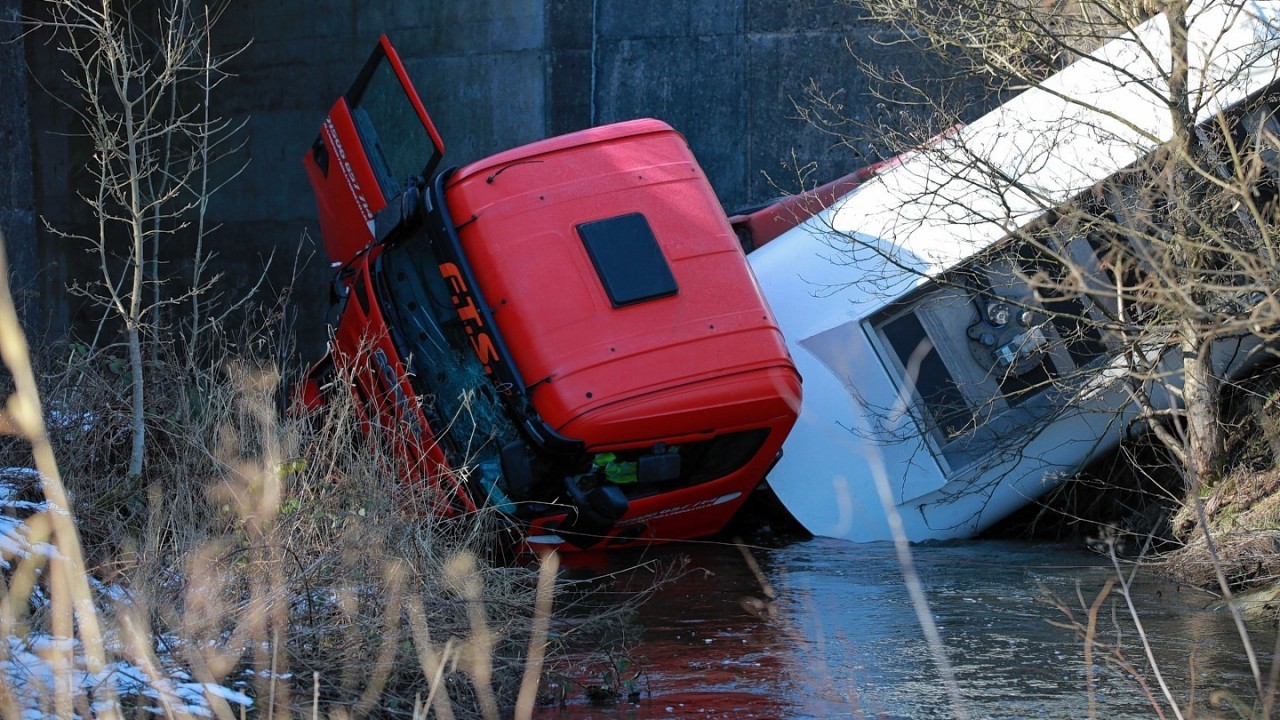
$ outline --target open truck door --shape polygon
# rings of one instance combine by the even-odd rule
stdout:
[[[370,261],[378,254],[371,251],[400,218],[402,207],[417,197],[439,165],[445,148],[390,41],[383,35],[348,91],[335,102],[302,162],[316,198],[322,241],[330,263],[337,269],[333,283],[329,353],[310,369],[300,386],[299,407],[309,411],[322,407],[327,387],[339,380],[354,392],[363,424],[397,428],[389,436],[397,474],[451,485],[444,498],[459,512],[474,508],[445,471],[448,463],[434,440],[434,430],[415,401],[407,372],[376,294]]]
[[[403,64],[384,35],[348,92],[336,101],[303,162],[316,197],[322,240],[330,262],[342,266],[376,240],[375,216],[406,189],[406,181],[413,176],[429,179],[443,158],[444,146],[409,79]]]

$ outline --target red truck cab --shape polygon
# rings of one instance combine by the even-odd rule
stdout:
[[[657,120],[640,120],[582,131],[516,148],[455,170],[437,172],[444,146],[385,37],[353,87],[334,107],[304,162],[317,197],[325,249],[336,266],[337,315],[329,355],[312,369],[305,387],[311,404],[321,403],[327,377],[350,377],[371,431],[389,432],[401,480],[434,512],[451,515],[491,504],[514,525],[529,546],[609,547],[703,536],[720,530],[772,466],[799,410],[801,385],[782,336],[713,191],[681,135]]]

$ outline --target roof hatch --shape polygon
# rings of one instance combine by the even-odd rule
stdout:
[[[678,292],[677,284],[648,222],[641,213],[632,213],[576,225],[577,230],[613,307],[617,308],[673,295]]]

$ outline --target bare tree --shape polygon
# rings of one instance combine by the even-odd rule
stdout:
[[[873,128],[899,143],[885,155],[901,154],[853,192],[816,216],[821,232],[791,235],[755,261],[766,291],[795,290],[796,249],[815,248],[811,280],[834,298],[871,305],[814,323],[780,312],[809,331],[794,340],[837,379],[807,374],[807,389],[844,387],[854,401],[818,406],[870,442],[848,442],[843,462],[779,464],[771,481],[825,533],[855,537],[878,519],[841,473],[869,468],[893,539],[976,527],[986,497],[1004,512],[1042,489],[1043,468],[1066,471],[1089,457],[1091,444],[1126,423],[1151,430],[1182,470],[1181,502],[1192,509],[1211,557],[1216,552],[1199,494],[1225,469],[1222,397],[1236,376],[1273,351],[1280,327],[1280,258],[1276,244],[1280,191],[1280,2],[1232,0],[1171,0],[1153,12],[1104,0],[1083,0],[1060,7],[1009,0],[863,0],[859,8],[899,29],[898,37],[944,54],[1002,95],[1018,92],[995,112],[973,119],[897,73],[882,72],[886,102],[909,97],[916,122]],[[817,421],[793,431],[792,450],[839,452],[845,438]],[[1260,700],[1272,697],[1236,603],[1229,603],[1251,664]],[[839,133],[848,121],[830,97],[815,93],[816,117]],[[830,466],[833,494],[814,490],[812,479]],[[897,387],[863,370],[880,360]],[[1215,556],[1216,581],[1225,598],[1233,590]],[[794,444],[798,432],[823,441]],[[1077,443],[1083,450],[1058,452],[1061,443]]]
[[[238,152],[237,136],[245,122],[224,119],[211,112],[213,90],[226,78],[225,63],[240,51],[219,55],[211,47],[211,33],[223,6],[192,0],[50,0],[43,5],[46,17],[29,19],[33,27],[52,31],[52,37],[69,61],[63,75],[75,95],[64,100],[64,107],[77,114],[94,151],[88,165],[94,185],[79,195],[97,219],[95,232],[81,234],[50,226],[53,233],[86,243],[97,256],[100,278],[71,288],[104,310],[93,343],[96,347],[108,321],[122,327],[130,375],[132,443],[128,473],[135,476],[143,471],[146,425],[145,342],[165,329],[181,336],[189,365],[197,358],[202,337],[235,303],[223,303],[215,313],[217,274],[210,271],[208,204],[211,196],[244,168],[242,164],[215,176],[215,167]],[[182,282],[162,267],[162,248],[187,241],[190,249],[181,253],[191,264],[190,277]],[[187,317],[182,324],[165,319],[186,309]]]
[[[1062,413],[1097,402],[1103,380],[1124,391],[1114,417],[1152,429],[1185,472],[1187,500],[1218,478],[1225,461],[1221,399],[1230,377],[1265,354],[1280,325],[1280,259],[1276,254],[1276,202],[1280,172],[1280,107],[1277,103],[1280,35],[1274,3],[1172,0],[1157,8],[1108,0],[1087,0],[1051,5],[1012,0],[950,0],[940,3],[868,0],[859,6],[906,41],[941,54],[1003,96],[1019,93],[1008,105],[958,131],[936,134],[973,115],[893,72],[878,72],[884,100],[909,98],[918,122],[874,127],[890,153],[905,152],[900,165],[831,215],[830,243],[861,284],[882,282],[882,297],[905,297],[904,288],[932,287],[933,314],[921,313],[927,345],[902,349],[900,363],[917,376],[913,411],[959,459],[985,434],[1009,441],[1006,453],[1060,415],[1023,410],[1037,404]],[[809,118],[836,128],[848,127],[838,108],[814,90]],[[907,298],[872,321],[888,345]],[[947,382],[926,388],[929,362],[951,371]]]

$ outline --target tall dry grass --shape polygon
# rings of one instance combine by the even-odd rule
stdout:
[[[128,380],[109,356],[70,349],[42,354],[44,372],[34,370],[8,294],[6,269],[0,258],[0,350],[11,375],[0,458],[7,464],[38,467],[39,475],[0,541],[7,568],[0,578],[0,716],[132,716],[137,712],[186,717],[210,712],[218,717],[529,717],[534,706],[548,646],[557,561],[505,566],[488,560],[494,519],[481,515],[449,521],[403,513],[383,448],[365,439],[350,403],[339,396],[322,414],[296,419],[280,413],[281,379],[273,370],[227,356],[203,371],[155,356],[149,361],[147,468],[139,478],[125,475]],[[16,483],[32,475],[10,472]]]

